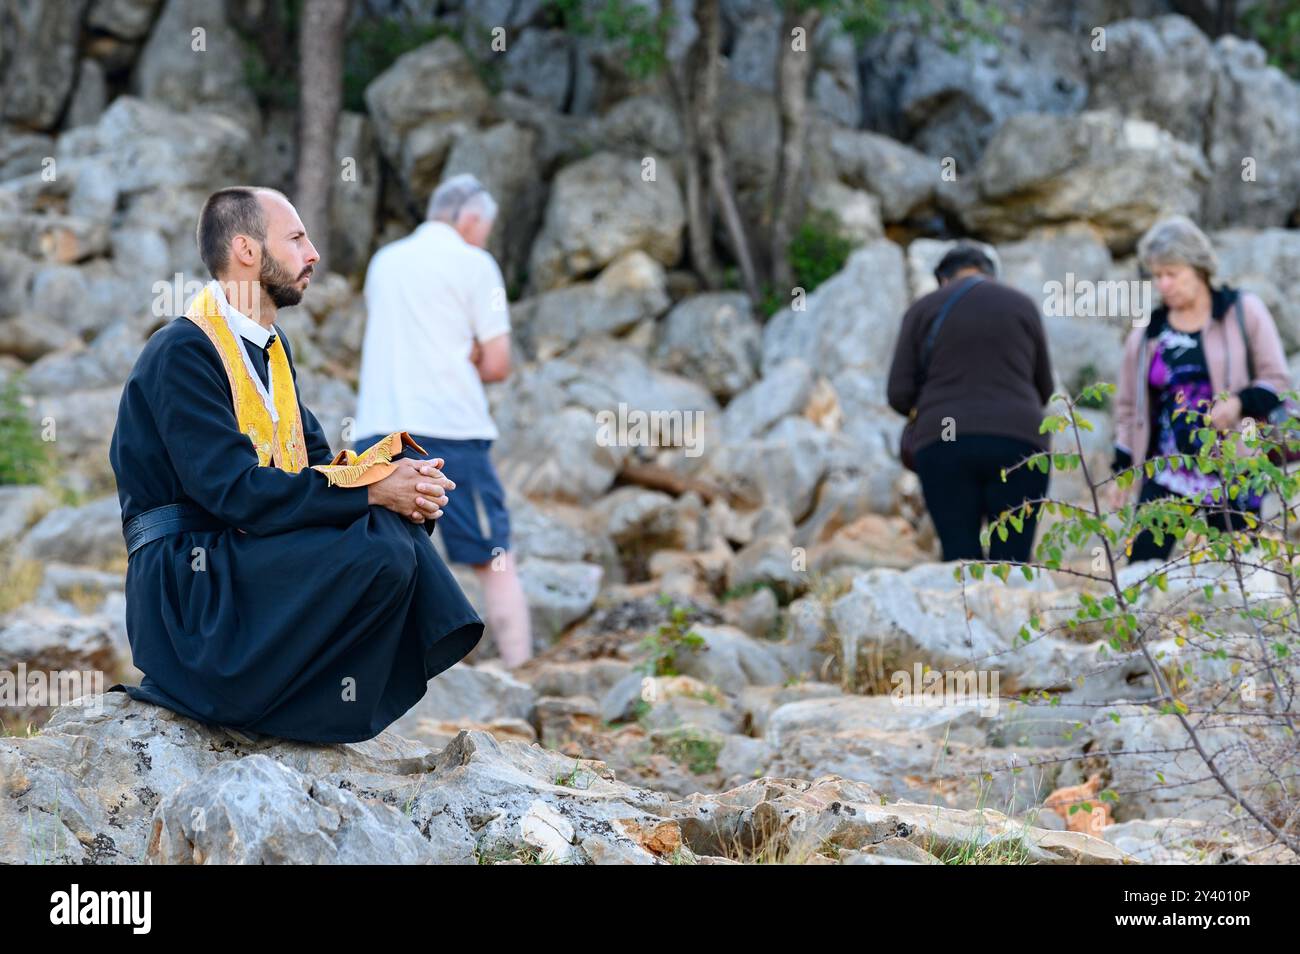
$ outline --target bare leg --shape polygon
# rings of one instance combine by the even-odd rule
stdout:
[[[483,592],[486,605],[487,627],[497,645],[503,665],[512,669],[532,657],[530,617],[525,596],[511,551],[505,552],[487,563],[474,566]]]

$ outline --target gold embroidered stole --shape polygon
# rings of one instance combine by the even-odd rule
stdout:
[[[273,389],[271,397],[278,416],[278,423],[274,422],[241,352],[241,344],[222,314],[215,296],[207,286],[190,305],[185,316],[203,330],[220,355],[230,385],[238,427],[249,439],[257,455],[260,466],[275,466],[295,474],[309,465],[296,392],[286,352],[278,335],[269,347],[269,364]]]
[[[355,487],[369,485],[385,478],[397,468],[395,461],[408,445],[423,455],[427,452],[411,438],[407,431],[391,433],[360,453],[350,450],[341,450],[329,464],[314,465],[313,469],[322,471],[331,486]]]

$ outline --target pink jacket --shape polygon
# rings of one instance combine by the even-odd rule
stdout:
[[[1262,300],[1253,293],[1241,291],[1246,332],[1256,377],[1249,381],[1246,348],[1237,322],[1235,296],[1230,292],[1220,290],[1214,293],[1214,308],[1216,312],[1202,333],[1202,344],[1214,394],[1226,390],[1235,394],[1252,387],[1265,389],[1279,396],[1292,388],[1285,352],[1273,318]],[[1150,366],[1150,339],[1158,330],[1160,323],[1154,317],[1150,326],[1133,329],[1126,340],[1123,364],[1117,391],[1115,410],[1115,441],[1118,459],[1128,456],[1133,464],[1140,464],[1145,460],[1150,438],[1151,415],[1146,381]]]

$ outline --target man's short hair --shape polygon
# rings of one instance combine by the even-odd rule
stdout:
[[[212,277],[216,278],[228,267],[230,242],[236,234],[243,234],[263,244],[267,236],[265,215],[258,199],[259,192],[273,192],[279,195],[278,190],[263,187],[235,186],[221,189],[210,195],[201,209],[196,235],[200,256]]]
[[[967,242],[961,242],[946,253],[935,268],[934,273],[936,280],[941,284],[963,269],[973,267],[991,277],[996,277],[997,269],[989,255],[977,245]]]
[[[452,177],[443,182],[435,189],[428,203],[426,218],[445,222],[454,226],[461,212],[468,209],[486,220],[493,220],[497,212],[497,205],[484,185],[472,174],[464,173]]]

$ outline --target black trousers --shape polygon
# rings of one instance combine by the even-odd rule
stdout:
[[[1156,559],[1163,560],[1168,559],[1176,539],[1165,533],[1159,546],[1155,544],[1153,534],[1149,531],[1143,531],[1135,538],[1129,559],[1130,563]],[[1233,530],[1241,530],[1246,528],[1245,518],[1239,513],[1229,513],[1226,520],[1223,511],[1213,508],[1203,508],[1203,514],[1207,523],[1212,527],[1226,532],[1230,524]],[[1138,502],[1143,503],[1165,497],[1177,496],[1172,491],[1147,478],[1143,483]],[[1236,503],[1229,506],[1240,507]]]
[[[1047,491],[1049,474],[1025,466],[1008,475],[1004,484],[1000,472],[1041,450],[1028,442],[998,435],[964,435],[952,441],[935,441],[916,452],[916,465],[925,501],[942,545],[944,561],[986,559],[978,538],[985,522],[1029,499],[1043,498]],[[994,561],[1027,562],[1031,555],[1038,509],[1025,520],[1021,533],[1009,526],[1006,542],[993,535],[987,558]]]

